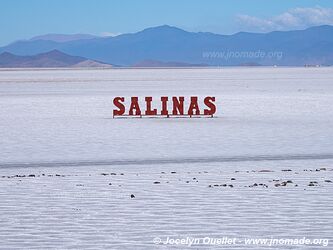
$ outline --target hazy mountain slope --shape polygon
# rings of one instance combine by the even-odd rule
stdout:
[[[79,40],[84,40],[98,38],[98,37],[93,35],[87,34],[47,34],[45,35],[37,36],[30,39],[28,40],[32,41],[41,40],[57,42],[67,42]]]
[[[51,50],[53,51],[32,56],[20,56],[12,54],[8,52],[3,52],[5,53],[0,54],[0,67],[5,68],[32,68],[37,67],[41,68],[46,67],[50,68],[55,67],[98,67],[107,66],[107,65],[81,57],[68,55],[64,53],[57,50]]]

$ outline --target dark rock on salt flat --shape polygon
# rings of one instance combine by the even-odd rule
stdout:
[[[171,174],[176,174],[176,172],[174,171],[172,171]]]
[[[324,167],[320,168],[318,168],[313,170],[311,169],[304,169],[303,171],[315,172],[324,171],[332,171],[332,169],[330,170]]]
[[[284,172],[291,172],[293,170],[289,169],[284,169],[280,171]]]
[[[101,175],[106,176],[110,174],[105,173],[101,173]]]
[[[28,177],[37,177],[33,174],[29,174],[31,175],[28,175]]]
[[[17,178],[23,178],[27,176],[25,175],[14,175],[16,176],[12,176],[12,178],[16,177]],[[31,176],[30,175],[30,177],[31,177]]]
[[[325,180],[325,182],[329,183],[333,183],[332,182],[331,180]]]
[[[131,193],[130,198],[135,198],[135,196],[136,195],[132,194]]]
[[[221,185],[217,184],[210,184],[212,185],[207,186],[211,188],[214,187],[228,187],[232,188],[235,187],[231,184],[219,184]]]
[[[160,182],[156,181],[154,182],[152,183],[154,184],[160,184]]]
[[[231,178],[231,180],[237,180],[235,178]]]
[[[309,181],[311,182],[307,185],[310,186],[318,186],[318,182],[316,181]]]
[[[267,185],[263,183],[258,183],[260,184],[254,183],[253,185],[247,186],[252,188],[253,187],[264,187],[268,188],[268,185]],[[280,184],[275,184],[275,186],[280,186]]]
[[[284,181],[280,183],[275,183],[274,186],[276,187],[283,186],[284,187],[288,185],[286,184],[289,184],[294,183],[290,180],[286,180],[288,181]]]
[[[266,173],[273,172],[275,171],[269,170],[260,170],[257,172],[262,173]]]

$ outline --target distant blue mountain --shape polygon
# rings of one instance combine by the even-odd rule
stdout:
[[[19,41],[0,48],[0,52],[8,52],[19,55],[33,55],[50,51],[55,49],[74,56],[79,56],[111,64],[129,66],[144,61],[177,62],[192,64],[217,65],[275,65],[298,66],[308,64],[333,65],[333,26],[326,25],[309,28],[305,30],[289,31],[279,31],[267,33],[252,33],[242,32],[231,35],[222,35],[205,32],[188,32],[178,28],[165,25],[160,27],[149,28],[139,32],[130,34],[124,34],[114,37],[99,37],[88,39],[82,39],[64,42],[36,39],[25,41]]]

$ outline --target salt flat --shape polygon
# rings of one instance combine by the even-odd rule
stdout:
[[[0,72],[0,163],[46,162],[61,161],[59,162],[126,160],[131,159],[207,157],[307,154],[331,154],[333,146],[333,85],[333,69],[329,68],[248,68],[240,69],[223,69],[99,70],[75,70],[5,71]],[[133,95],[141,96],[182,95],[196,95],[200,96],[215,95],[217,99],[217,119],[144,119],[140,120],[112,119],[113,96],[124,96],[129,97]]]
[[[22,70],[0,71],[0,199],[0,249],[44,249],[48,248],[67,249],[140,249],[171,248],[176,246],[153,244],[153,237],[179,236],[254,237],[300,237],[332,239],[333,231],[332,194],[333,168],[333,68],[228,68],[224,69],[153,69],[72,70]],[[217,102],[217,116],[211,119],[112,119],[113,96],[134,96],[146,96],[215,95]],[[304,246],[275,246],[271,249],[304,249]],[[256,249],[260,247],[237,244],[236,249]],[[274,186],[289,180],[293,182],[283,186]],[[209,246],[197,246],[205,249]]]

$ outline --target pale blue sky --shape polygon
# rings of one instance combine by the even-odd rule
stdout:
[[[208,31],[217,33],[228,34],[240,31],[256,31],[263,32],[273,30],[282,30],[293,29],[322,24],[333,24],[333,0],[327,0],[205,0],[0,0],[0,28],[1,32],[0,41],[0,47],[18,39],[27,39],[37,35],[52,33],[62,33],[66,34],[79,33],[86,33],[98,35],[117,34],[138,31],[148,27],[166,24],[179,27],[189,31]]]

